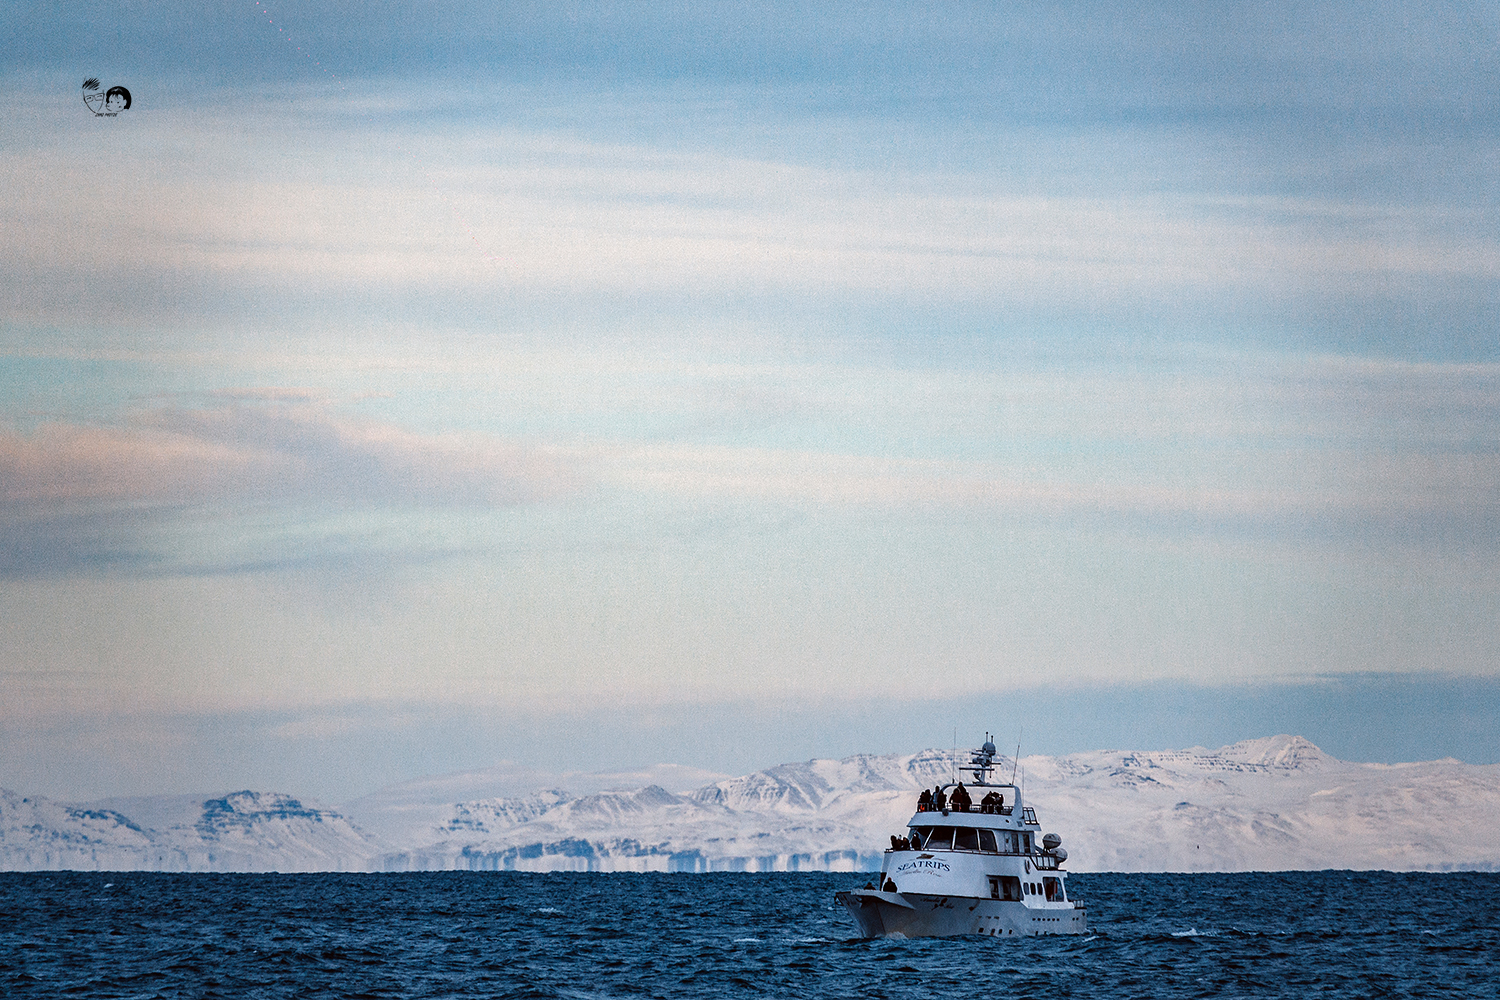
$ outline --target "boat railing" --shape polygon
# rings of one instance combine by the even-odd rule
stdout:
[[[973,804],[966,808],[956,808],[950,804],[941,810],[928,806],[924,808],[919,804],[916,812],[930,812],[946,814],[953,812],[975,814],[1011,816],[1014,811],[1014,806],[982,806],[978,804]],[[1023,812],[1030,811],[1030,807],[1024,807]]]

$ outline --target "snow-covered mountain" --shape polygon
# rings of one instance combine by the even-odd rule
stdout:
[[[1279,736],[1242,742],[1215,751],[1099,752],[1023,760],[1028,800],[1036,805],[1046,827],[1061,832],[1070,849],[1069,867],[1077,870],[1202,871],[1348,868],[1398,870],[1500,870],[1500,765],[1475,766],[1452,760],[1389,765],[1341,762],[1300,737]]]
[[[221,796],[165,796],[109,800],[83,805],[68,805],[0,790],[0,870],[317,871],[365,870],[382,848],[335,811],[306,804],[284,794],[243,791]]]
[[[636,789],[655,784],[674,792],[690,791],[726,775],[673,764],[661,764],[644,770],[590,773],[575,771],[556,773],[502,764],[486,769],[418,779],[395,784],[343,806],[343,811],[357,818],[364,829],[387,842],[409,846],[424,846],[468,825],[489,826],[505,817],[518,821],[536,818],[541,812],[571,798],[611,789]]]
[[[542,775],[509,767],[405,783],[348,804],[339,813],[270,793],[239,793],[221,798],[156,798],[67,805],[0,792],[0,868],[149,868],[179,870],[500,869],[539,870],[865,870],[879,867],[881,850],[909,819],[919,790],[949,779],[957,762],[951,752],[931,750],[909,755],[866,755],[783,765],[733,779],[670,766],[613,775]],[[1387,765],[1340,762],[1300,737],[1276,736],[1212,750],[1104,751],[998,761],[1007,777],[1014,767],[1046,830],[1062,834],[1072,870],[1179,871],[1350,868],[1411,870],[1500,869],[1500,765],[1475,766],[1453,760]]]

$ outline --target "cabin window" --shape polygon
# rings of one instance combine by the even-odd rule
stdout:
[[[979,850],[991,853],[997,853],[997,848],[995,831],[982,829],[978,831],[979,845]]]
[[[923,840],[923,850],[948,850],[952,849],[953,827],[934,827]]]
[[[979,851],[978,831],[972,828],[961,827],[955,829],[955,835],[954,846],[956,850]]]
[[[1053,877],[1044,877],[1043,882],[1044,894],[1047,901],[1052,902],[1059,902],[1064,901],[1064,896],[1061,879]]]
[[[1000,899],[1010,901],[1020,901],[1022,897],[1022,889],[1020,880],[1012,876],[1002,876],[998,878],[999,885]]]
[[[991,899],[1001,899],[1000,878],[992,876],[989,880]]]
[[[1004,853],[1013,854],[1017,853],[1017,843],[1015,831],[1003,831],[1001,835]]]
[[[1032,852],[1031,833],[1021,833],[1022,853],[1027,854],[1031,854]]]

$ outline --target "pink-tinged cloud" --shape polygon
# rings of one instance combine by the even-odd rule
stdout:
[[[199,502],[278,499],[351,503],[406,503],[510,505],[557,495],[578,486],[576,470],[554,454],[486,437],[458,435],[421,435],[384,424],[338,417],[319,404],[298,400],[290,405],[231,404],[211,409],[164,409],[117,428],[57,423],[26,434],[0,433],[0,502],[39,508],[81,502],[138,505],[168,505]]]
[[[146,433],[136,430],[52,424],[26,435],[0,434],[0,500],[15,503],[38,503],[94,500],[169,503],[199,500],[222,492],[227,482],[253,463],[248,457],[216,444],[176,434]]]

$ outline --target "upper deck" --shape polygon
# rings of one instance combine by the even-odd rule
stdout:
[[[970,782],[954,781],[921,791],[916,811],[908,822],[908,836],[892,835],[888,857],[919,851],[919,860],[897,865],[900,872],[933,858],[933,852],[942,852],[950,861],[956,857],[1010,856],[1027,858],[1026,874],[1034,868],[1057,870],[1067,856],[1056,834],[1040,835],[1040,824],[1033,809],[1023,804],[1021,787],[1013,782],[991,783],[990,776],[995,769],[993,744],[987,739],[982,749],[973,752],[971,765],[960,769],[973,776]],[[1004,871],[989,871],[990,876],[1013,877]]]
[[[1020,789],[1013,784],[964,786],[971,798],[974,793],[984,793],[979,802],[953,804],[951,791],[957,789],[961,782],[941,786],[945,800],[943,808],[939,809],[927,804],[925,793],[907,826],[928,825],[940,822],[944,825],[1017,830],[1040,829],[1040,824],[1032,807],[1022,805],[1020,801]],[[987,803],[983,799],[992,793],[1000,797],[1000,801]]]
[[[990,776],[996,769],[995,759],[996,749],[987,733],[986,741],[980,749],[971,752],[970,765],[958,768],[972,777],[968,782],[958,781],[940,784],[931,790],[924,789],[919,795],[916,812],[907,825],[911,827],[933,823],[935,814],[941,815],[944,825],[1017,831],[1039,829],[1040,825],[1032,809],[1023,804],[1021,787],[1013,782],[990,782]]]

